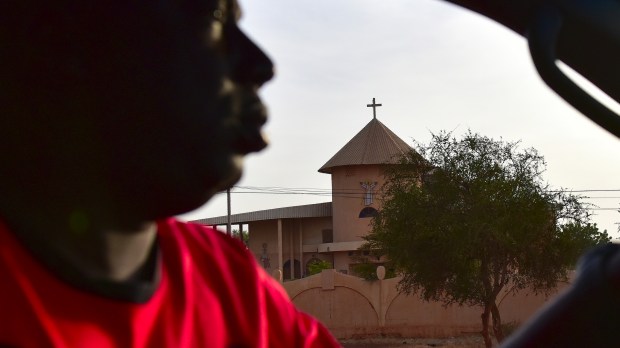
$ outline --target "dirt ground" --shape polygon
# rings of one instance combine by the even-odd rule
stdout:
[[[340,343],[346,348],[393,348],[397,347],[406,348],[448,347],[469,348],[484,348],[484,343],[480,335],[471,336],[451,338],[433,339],[415,338],[377,338],[357,339],[341,340]]]

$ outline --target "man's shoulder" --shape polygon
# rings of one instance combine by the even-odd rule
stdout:
[[[228,255],[227,260],[235,255],[239,254],[243,255],[244,259],[250,256],[247,246],[240,241],[228,235],[209,226],[199,224],[191,222],[184,222],[171,217],[167,219],[158,221],[158,234],[159,238],[162,243],[171,242],[177,243],[189,248],[189,251],[199,251],[194,249],[198,248],[203,252],[232,253],[232,255]]]
[[[182,255],[197,267],[198,271],[207,271],[210,276],[222,272],[228,274],[221,274],[229,281],[235,279],[239,281],[260,276],[261,271],[253,256],[245,245],[240,241],[210,227],[194,223],[183,222],[173,218],[169,218],[158,222],[158,236],[161,249],[171,255]]]

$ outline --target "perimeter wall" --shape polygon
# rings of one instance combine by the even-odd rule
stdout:
[[[331,269],[310,277],[282,283],[291,299],[299,309],[314,316],[324,323],[338,339],[366,337],[382,335],[401,337],[419,337],[432,338],[451,337],[481,332],[480,316],[482,309],[478,307],[460,307],[456,305],[445,307],[437,302],[425,302],[416,295],[407,296],[397,292],[396,286],[400,278],[371,281],[348,275],[342,274]],[[522,291],[518,294],[505,296],[499,307],[503,323],[522,323],[547,301],[546,297]],[[567,285],[561,284],[558,291]],[[505,293],[497,297],[502,298]]]

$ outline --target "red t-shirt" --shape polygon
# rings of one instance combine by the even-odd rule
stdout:
[[[7,229],[5,225],[0,224],[0,346],[31,347],[290,347],[334,347],[339,345],[320,323],[295,308],[280,285],[263,271],[242,244],[218,232],[198,225],[188,224],[169,219],[158,223],[158,237],[161,254],[161,276],[159,285],[150,299],[144,303],[114,300],[80,290],[58,279],[29,254]]]

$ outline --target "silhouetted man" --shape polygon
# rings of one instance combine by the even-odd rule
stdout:
[[[267,114],[256,93],[259,87],[274,76],[272,62],[236,25],[241,13],[235,0],[82,1],[38,2],[23,0],[0,3],[0,161],[0,346],[37,347],[233,347],[337,346],[324,327],[294,308],[279,285],[264,273],[241,244],[220,233],[175,221],[171,216],[197,208],[217,192],[230,186],[240,177],[242,156],[266,147],[261,132]]]

